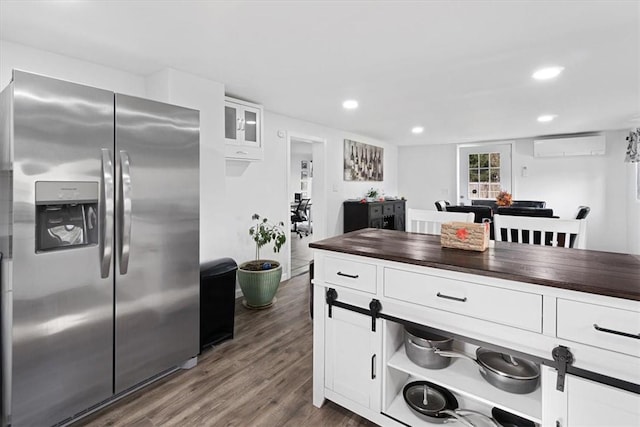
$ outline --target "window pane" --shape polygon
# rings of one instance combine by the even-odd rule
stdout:
[[[480,184],[479,197],[482,198],[489,198],[489,184]]]
[[[501,185],[499,184],[491,184],[491,191],[496,193],[495,195],[497,196],[497,192],[498,194],[501,190]]]
[[[489,182],[489,169],[480,169],[479,172],[479,182]]]
[[[238,126],[236,113],[236,109],[232,107],[225,106],[225,138],[236,139],[236,131]]]
[[[469,182],[478,182],[479,175],[478,170],[479,169],[470,169],[469,172]]]
[[[244,127],[245,132],[244,141],[257,142],[257,113],[249,111],[244,111],[245,116]]]
[[[492,168],[490,170],[490,182],[500,182],[500,169],[496,169]]]
[[[479,154],[479,165],[481,168],[485,168],[489,167],[489,153]]]
[[[491,153],[490,156],[490,167],[500,167],[500,153]]]
[[[478,166],[478,155],[476,154],[469,154],[469,168],[477,168]]]
[[[470,199],[474,199],[478,198],[478,184],[469,184],[468,194],[468,198]]]

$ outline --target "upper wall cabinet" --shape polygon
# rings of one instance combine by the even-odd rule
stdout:
[[[263,126],[262,128],[263,106],[228,97],[225,97],[225,156],[227,159],[251,161],[263,160]]]

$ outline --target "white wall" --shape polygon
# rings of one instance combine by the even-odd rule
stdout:
[[[92,63],[32,48],[22,45],[0,40],[0,88],[4,88],[10,82],[13,68],[18,69],[100,88],[135,96],[144,96],[146,92],[145,85],[145,78],[134,74]]]
[[[227,211],[221,203],[226,197],[224,185],[225,175],[223,130],[224,126],[224,84],[194,76],[174,69],[165,69],[147,77],[147,98],[200,110],[200,260],[204,262],[230,255],[222,249],[229,246],[221,243],[227,241]]]
[[[376,187],[388,195],[397,195],[397,147],[381,141],[358,135],[291,118],[283,115],[267,112],[265,122],[267,143],[272,146],[277,146],[279,150],[286,150],[286,139],[277,137],[278,130],[326,139],[327,144],[325,153],[326,171],[326,208],[325,212],[327,236],[342,234],[343,225],[342,220],[343,216],[342,203],[348,198],[361,198],[369,187]],[[343,180],[343,139],[349,139],[373,145],[384,147],[384,181],[378,182],[348,182]],[[316,196],[320,185],[316,178],[318,170],[321,166],[314,152],[314,191]],[[314,218],[317,218],[317,214],[314,210]],[[284,152],[279,155],[284,157]]]
[[[554,214],[563,217],[572,217],[580,204],[592,208],[588,220],[587,245],[589,249],[620,252],[631,252],[627,236],[628,216],[632,214],[629,187],[630,183],[623,160],[627,131],[606,131],[607,148],[605,156],[585,156],[546,158],[533,158],[533,138],[516,140],[513,156],[513,194],[515,199],[536,200],[545,200],[548,207],[554,209]],[[399,152],[399,185],[400,191],[408,200],[408,207],[435,209],[433,202],[438,199],[448,199],[456,203],[456,144],[444,144],[421,147],[400,147]],[[527,166],[528,176],[523,178],[521,171],[523,166]],[[636,222],[638,209],[636,205]]]

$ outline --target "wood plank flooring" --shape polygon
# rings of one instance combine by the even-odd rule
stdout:
[[[355,427],[376,425],[329,401],[320,410],[312,405],[312,325],[308,310],[309,294],[308,273],[293,278],[280,286],[276,303],[272,308],[258,311],[247,310],[236,300],[235,338],[202,353],[195,368],[175,373],[74,424],[74,426],[133,426],[137,427],[178,426],[343,426]]]

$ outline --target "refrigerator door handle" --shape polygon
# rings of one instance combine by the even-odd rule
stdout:
[[[127,274],[129,261],[130,249],[132,204],[131,203],[131,192],[132,188],[130,170],[130,158],[126,151],[120,150],[120,174],[119,205],[120,227],[119,225],[120,237],[119,260],[120,274],[123,275]]]
[[[114,188],[113,163],[110,150],[102,148],[101,153],[102,181],[100,208],[100,246],[99,244],[100,260],[101,278],[105,278],[109,277],[112,254],[113,254],[113,232]]]

